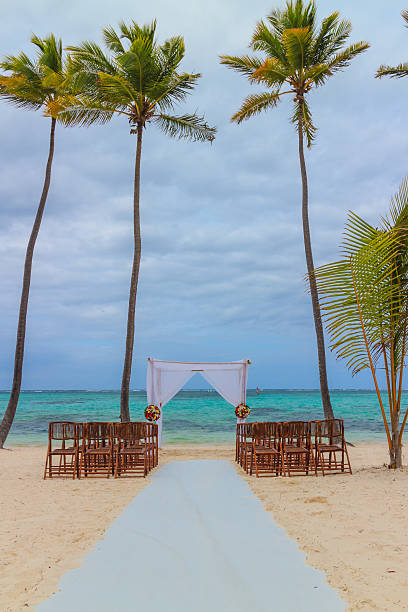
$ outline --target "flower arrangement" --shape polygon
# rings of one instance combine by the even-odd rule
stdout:
[[[251,409],[245,404],[242,403],[237,406],[235,410],[235,414],[237,418],[244,419],[248,417],[251,411]]]
[[[161,414],[160,408],[154,405],[150,405],[145,408],[145,409],[144,413],[145,417],[148,421],[156,421],[160,418]]]

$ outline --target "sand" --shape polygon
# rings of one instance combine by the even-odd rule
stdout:
[[[306,553],[308,563],[326,572],[328,582],[337,589],[348,605],[348,610],[376,610],[387,611],[408,610],[408,578],[406,572],[408,545],[408,470],[390,472],[383,464],[388,460],[385,446],[378,444],[361,444],[350,450],[354,474],[322,477],[295,477],[288,479],[250,478],[237,468],[267,509]],[[44,447],[26,447],[0,452],[0,611],[7,612],[29,610],[56,590],[59,579],[66,570],[80,565],[82,558],[103,535],[106,529],[141,489],[149,483],[149,479],[42,480]],[[235,451],[228,447],[171,447],[163,449],[160,463],[176,460],[208,458],[233,459]]]

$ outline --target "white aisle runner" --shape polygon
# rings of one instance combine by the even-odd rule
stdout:
[[[336,612],[345,610],[345,604],[334,590],[326,583],[324,574],[305,564],[305,555],[268,514],[229,462],[206,460],[173,462],[163,466],[152,477],[152,483],[143,490],[108,530],[105,536],[85,558],[82,566],[67,573],[60,582],[60,591],[35,608],[39,612],[247,612]],[[302,515],[299,507],[299,529],[302,529]]]

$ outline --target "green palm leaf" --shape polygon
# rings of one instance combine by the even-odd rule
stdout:
[[[145,127],[152,120],[169,135],[179,138],[185,137],[194,140],[213,140],[216,129],[210,127],[197,115],[182,115],[174,117],[167,113],[184,101],[193,90],[201,75],[177,71],[185,53],[184,39],[180,36],[173,36],[160,45],[155,40],[156,22],[142,26],[133,21],[128,24],[121,22],[117,32],[111,25],[103,30],[104,41],[108,49],[107,55],[95,42],[87,41],[76,47],[69,47],[68,72],[67,84],[77,96],[71,108],[65,107],[61,117],[66,125],[80,124],[85,126],[94,120],[105,124],[114,114],[127,115],[133,134],[137,125]]]
[[[262,59],[252,56],[245,55],[240,57],[223,55],[224,56],[220,56],[221,61],[220,63],[241,73],[251,78],[254,74],[264,63]]]
[[[88,127],[94,124],[102,125],[110,121],[114,115],[118,110],[118,106],[110,106],[94,99],[83,96],[74,96],[68,102],[65,107],[59,111],[58,118],[61,123],[67,127],[77,126]],[[125,110],[123,107],[122,111],[125,115]]]
[[[290,66],[293,70],[302,72],[306,66],[309,47],[312,40],[312,33],[309,27],[299,28],[285,29],[282,35],[282,42],[285,48],[287,58]]]
[[[407,327],[408,285],[408,226],[405,222],[408,217],[408,183],[406,179],[391,203],[390,212],[382,228],[376,229],[355,214],[351,212],[346,226],[343,248],[345,256],[343,260],[317,268],[314,272],[319,292],[322,311],[325,317],[328,331],[331,338],[331,347],[338,357],[346,360],[346,365],[355,374],[361,370],[370,366],[370,354],[374,365],[383,357],[392,353],[397,368],[404,356],[404,331]]]
[[[375,76],[377,78],[381,78],[385,76],[389,76],[392,78],[400,78],[408,76],[408,62],[404,62],[394,67],[383,65],[379,67]]]
[[[214,140],[216,132],[215,128],[209,126],[203,117],[194,114],[192,115],[185,114],[180,116],[172,116],[161,114],[154,117],[155,122],[165,134],[173,138],[180,139],[187,139],[195,142],[200,141],[202,142]]]
[[[408,62],[403,62],[394,67],[387,65],[381,65],[378,69],[375,75],[376,78],[381,78],[385,76],[388,76],[392,78],[400,78],[408,76]],[[408,27],[408,10],[404,10],[400,13],[402,17],[405,22],[405,27]]]
[[[328,63],[328,67],[333,74],[338,71],[342,70],[347,67],[354,58],[368,49],[370,45],[366,42],[362,41],[352,45],[340,52],[335,54]]]
[[[249,95],[244,101],[240,109],[232,116],[231,121],[235,122],[239,124],[243,121],[248,119],[264,111],[276,106],[280,100],[279,93],[277,92],[264,92],[264,93]]]
[[[240,122],[275,106],[278,100],[278,95],[292,94],[297,101],[302,100],[292,115],[291,120],[302,120],[302,131],[306,138],[307,145],[311,146],[315,136],[316,130],[311,118],[311,112],[306,100],[307,95],[313,87],[321,86],[336,72],[348,66],[352,59],[367,49],[369,45],[363,41],[343,48],[351,33],[351,25],[349,21],[339,19],[339,12],[334,12],[323,20],[319,29],[316,23],[316,3],[302,0],[287,0],[284,9],[274,9],[267,18],[257,23],[250,44],[252,50],[260,53],[263,57],[247,55],[239,56],[220,55],[220,63],[247,77],[251,85],[257,82],[272,90],[270,98],[265,92],[247,97],[239,110],[233,115],[232,120]]]

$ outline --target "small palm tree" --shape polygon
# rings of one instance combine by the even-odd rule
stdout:
[[[322,309],[326,319],[331,340],[331,348],[339,358],[344,359],[348,368],[355,374],[368,368],[372,375],[387,437],[390,459],[389,468],[399,468],[402,464],[402,439],[408,416],[408,409],[401,415],[402,385],[406,358],[408,350],[408,179],[403,182],[397,195],[392,199],[389,215],[381,220],[377,228],[351,212],[345,230],[345,239],[342,245],[343,259],[317,268],[315,273]],[[378,377],[379,367],[383,367],[387,386],[388,406],[383,404]]]
[[[274,9],[265,21],[258,22],[250,45],[251,50],[263,52],[263,57],[245,55],[240,57],[221,55],[221,63],[248,77],[251,83],[261,83],[267,87],[268,91],[249,95],[231,120],[238,124],[262,112],[276,107],[284,94],[293,96],[294,105],[291,121],[295,124],[298,135],[299,154],[302,185],[302,215],[304,244],[317,342],[321,394],[325,418],[333,417],[327,378],[324,337],[316,285],[313,274],[314,267],[308,213],[308,187],[304,151],[304,137],[308,148],[312,145],[316,132],[306,95],[314,88],[322,85],[337,72],[347,67],[352,59],[369,47],[368,43],[360,42],[344,48],[345,43],[350,36],[351,26],[350,22],[339,19],[339,13],[333,13],[323,20],[320,26],[316,23],[316,6],[314,2],[305,3],[301,0],[287,1],[285,9]]]
[[[27,312],[31,278],[31,272],[34,249],[40,228],[49,189],[54,151],[54,140],[58,112],[63,108],[62,101],[66,94],[62,86],[65,79],[63,61],[62,43],[52,35],[42,39],[33,34],[31,41],[37,48],[37,57],[32,61],[24,52],[14,56],[7,56],[0,63],[0,67],[6,74],[0,75],[0,96],[5,100],[18,108],[33,110],[42,110],[44,115],[51,119],[49,151],[43,188],[35,219],[26,251],[23,280],[18,322],[12,388],[8,404],[0,426],[0,448],[2,448],[6,439],[13,421],[18,403],[21,387],[25,340]]]
[[[377,78],[381,78],[385,76],[389,76],[392,78],[400,78],[408,75],[408,62],[404,62],[394,67],[382,65],[379,68],[375,76]],[[408,27],[408,10],[404,10],[400,13],[405,22],[405,27]]]
[[[141,251],[140,215],[139,211],[140,191],[140,172],[143,130],[150,124],[155,124],[166,134],[172,137],[189,139],[193,141],[213,141],[216,129],[209,126],[202,117],[192,114],[170,115],[176,104],[183,102],[201,75],[179,72],[179,66],[185,54],[184,38],[176,36],[159,45],[156,40],[156,22],[141,27],[133,21],[128,25],[120,23],[118,33],[112,26],[103,30],[103,38],[108,51],[107,55],[95,42],[84,42],[80,46],[70,47],[69,74],[69,85],[84,93],[76,98],[76,103],[67,107],[58,117],[67,125],[88,125],[96,120],[104,124],[115,115],[124,116],[130,125],[130,133],[137,136],[133,202],[134,214],[134,249],[129,298],[125,355],[121,388],[120,415],[122,421],[129,421],[129,390],[133,353],[135,325],[135,311]]]

